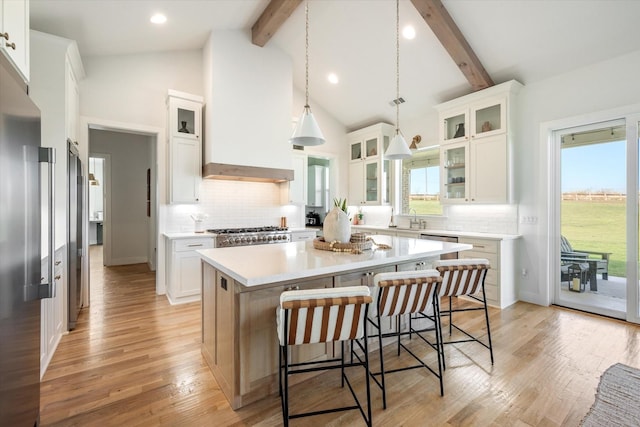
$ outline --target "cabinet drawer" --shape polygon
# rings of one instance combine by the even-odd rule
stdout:
[[[500,267],[498,254],[494,253],[476,251],[475,249],[473,250],[465,251],[461,251],[459,254],[461,259],[482,258],[488,260],[492,269],[499,269]]]
[[[473,244],[473,248],[471,251],[491,253],[498,253],[499,251],[498,241],[482,239],[464,238],[459,239],[459,243]]]
[[[192,239],[185,239],[175,240],[173,243],[173,248],[175,252],[193,251],[195,250],[213,248],[214,244],[213,238],[194,238]]]

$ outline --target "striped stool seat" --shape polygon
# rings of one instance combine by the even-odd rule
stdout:
[[[369,288],[364,286],[337,288],[284,291],[280,297],[280,305],[276,310],[277,332],[280,347],[279,356],[279,383],[284,425],[288,427],[289,419],[311,416],[333,412],[359,409],[367,425],[371,426],[371,418],[367,333],[365,326],[369,304],[372,300]],[[293,414],[289,414],[289,399],[288,380],[290,375],[309,372],[340,369],[342,388],[346,382],[356,404],[310,412]],[[289,350],[290,346],[330,342],[340,342],[341,352],[340,358],[313,362],[295,363],[290,362]],[[360,366],[364,368],[366,387],[366,412],[356,395],[345,372],[345,367]],[[351,341],[350,351],[354,352],[354,342],[365,355],[354,363],[352,356],[350,364],[345,362],[344,341]],[[358,339],[364,339],[362,344]]]
[[[445,344],[450,344],[474,341],[479,343],[489,350],[492,365],[494,362],[489,321],[484,282],[488,271],[491,267],[487,259],[460,259],[456,260],[443,260],[434,262],[434,268],[441,274],[442,282],[439,293],[440,297],[449,297],[448,309],[440,309],[440,318],[448,318],[449,324],[449,336],[451,337],[454,328],[462,334],[464,338],[456,339],[442,340],[443,349]],[[487,338],[485,342],[478,338],[478,333],[473,334],[469,331],[455,325],[453,319],[453,313],[484,311]],[[481,303],[479,307],[466,307],[454,309],[452,305],[452,297],[465,296]]]
[[[422,334],[426,331],[415,331],[409,323],[409,329],[405,331],[400,331],[400,316],[406,315],[410,317],[414,314],[431,310],[438,314],[437,298],[436,297],[441,278],[437,270],[422,270],[420,271],[380,273],[374,276],[374,286],[373,290],[375,297],[374,308],[368,318],[368,323],[372,325],[378,339],[380,362],[380,372],[371,373],[372,378],[381,389],[383,397],[383,406],[386,410],[386,393],[385,374],[419,368],[425,368],[439,379],[441,396],[443,394],[443,383],[440,356],[440,338],[436,327],[435,342],[431,342]],[[418,364],[390,370],[385,370],[384,363],[384,355],[382,341],[386,337],[397,337],[397,353],[399,357],[401,348],[407,351],[413,358],[417,360]],[[438,370],[429,366],[402,343],[401,337],[414,334],[436,351],[438,359]],[[396,317],[396,332],[382,333],[381,317]]]

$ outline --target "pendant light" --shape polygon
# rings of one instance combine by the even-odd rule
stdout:
[[[325,143],[325,139],[311,111],[309,104],[309,15],[308,0],[305,0],[305,32],[306,36],[305,41],[305,104],[302,115],[299,119],[296,127],[289,141],[292,145],[309,146],[321,145]]]
[[[396,96],[396,134],[392,140],[384,155],[385,159],[394,160],[403,159],[411,157],[412,154],[399,128],[399,104],[398,100],[400,99],[399,82],[400,81],[399,74],[399,0],[396,0]]]

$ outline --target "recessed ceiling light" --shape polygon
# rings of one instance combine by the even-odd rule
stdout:
[[[334,73],[330,73],[327,77],[329,82],[333,84],[337,84],[339,81],[338,76]]]
[[[416,34],[415,28],[413,26],[409,25],[408,25],[404,27],[402,33],[404,38],[410,40],[415,38]]]
[[[158,13],[151,16],[150,21],[151,22],[155,24],[162,24],[166,22],[167,21],[167,17],[164,15],[160,13]]]

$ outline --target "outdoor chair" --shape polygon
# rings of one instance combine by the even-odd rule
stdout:
[[[561,235],[561,281],[565,281],[569,280],[566,275],[566,267],[570,264],[582,264],[587,263],[589,266],[589,274],[588,278],[591,291],[597,291],[597,274],[600,273],[603,280],[608,280],[608,264],[611,253],[577,249],[574,249],[565,237]]]

